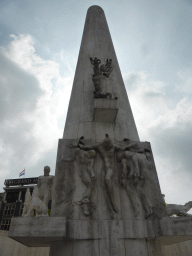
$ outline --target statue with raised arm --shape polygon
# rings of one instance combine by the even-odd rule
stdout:
[[[115,202],[114,197],[114,191],[112,182],[112,178],[115,171],[114,168],[115,153],[119,151],[120,150],[125,150],[132,146],[136,145],[136,143],[132,143],[128,144],[124,147],[120,147],[114,146],[110,138],[109,137],[107,133],[106,136],[106,137],[101,144],[94,145],[90,146],[87,146],[80,144],[79,145],[80,148],[86,150],[86,151],[93,150],[94,150],[99,153],[103,162],[105,171],[105,181],[107,194],[112,208],[110,209],[111,211],[111,215],[113,215],[112,213],[112,209],[114,212],[118,212],[118,209]]]

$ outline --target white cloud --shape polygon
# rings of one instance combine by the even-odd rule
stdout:
[[[134,72],[124,76],[127,89],[139,133],[142,141],[146,141],[147,140],[151,142],[162,191],[166,196],[165,200],[169,203],[184,203],[192,199],[191,179],[192,177],[192,138],[191,134],[192,128],[192,107],[191,96],[187,90],[185,94],[183,89],[189,86],[190,76],[183,76],[181,91],[182,91],[181,97],[179,97],[176,103],[165,94],[165,84],[159,81],[152,81],[148,75],[142,72]],[[179,91],[179,87],[177,85],[177,91]]]
[[[124,78],[128,94],[133,112],[139,132],[140,138],[146,140],[149,136],[148,132],[150,127],[158,115],[165,113],[168,109],[168,100],[164,91],[163,90],[164,86],[165,86],[163,82],[159,81],[154,81],[150,79],[149,75],[143,72],[133,72],[128,74],[124,75]]]
[[[65,77],[60,75],[60,68],[59,64],[51,60],[45,60],[36,54],[34,46],[34,39],[29,35],[24,35],[16,36],[12,35],[12,41],[6,46],[0,48],[1,60],[0,69],[1,97],[0,101],[1,109],[1,117],[0,132],[2,136],[0,142],[0,157],[2,165],[0,173],[2,180],[10,175],[10,178],[17,177],[23,167],[31,169],[26,170],[28,176],[35,176],[30,171],[41,159],[45,160],[44,165],[47,165],[46,160],[46,154],[50,154],[50,151],[56,151],[57,143],[57,139],[62,137],[63,127],[61,129],[58,124],[60,118],[65,119],[72,83],[72,77],[69,75]],[[55,163],[50,167],[54,167]],[[36,175],[40,175],[39,171]]]

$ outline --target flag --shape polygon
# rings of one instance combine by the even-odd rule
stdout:
[[[19,177],[23,176],[24,174],[25,176],[25,168],[21,173],[20,171]]]

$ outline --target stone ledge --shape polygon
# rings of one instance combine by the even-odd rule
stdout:
[[[187,236],[183,235],[185,236],[162,236],[156,239],[162,244],[160,245],[169,245],[179,243],[190,240],[192,240],[192,236]]]
[[[160,220],[160,227],[162,236],[157,239],[164,245],[168,245],[185,241],[190,240],[192,239],[192,218],[190,217],[165,217]]]
[[[118,109],[118,100],[106,99],[94,99],[94,121],[99,122],[115,122],[115,120],[117,115]]]
[[[161,231],[163,236],[180,236],[187,235],[192,236],[192,218],[190,217],[165,217],[160,220],[160,225]]]
[[[63,240],[66,236],[66,218],[64,217],[20,217],[16,218],[12,218],[10,228],[8,235],[8,237],[9,237],[25,245],[31,247],[46,247],[50,246],[50,243],[57,241]]]
[[[114,234],[120,239],[137,239],[154,238],[159,236],[158,232],[155,229],[155,221],[139,219],[137,220],[129,219],[131,220],[67,220],[67,229],[68,231],[66,235],[66,239],[75,240],[99,239],[107,239],[109,233]]]

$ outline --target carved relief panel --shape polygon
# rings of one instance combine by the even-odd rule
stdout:
[[[151,151],[150,144],[146,142],[142,143],[137,143],[127,140],[120,142],[111,141],[107,133],[101,142],[87,141],[82,137],[78,140],[60,140],[58,151],[56,173],[54,186],[52,210],[52,216],[65,216],[70,219],[108,219],[115,218],[119,219],[140,218],[153,218],[156,216],[162,216],[163,212],[163,203],[154,163]]]

